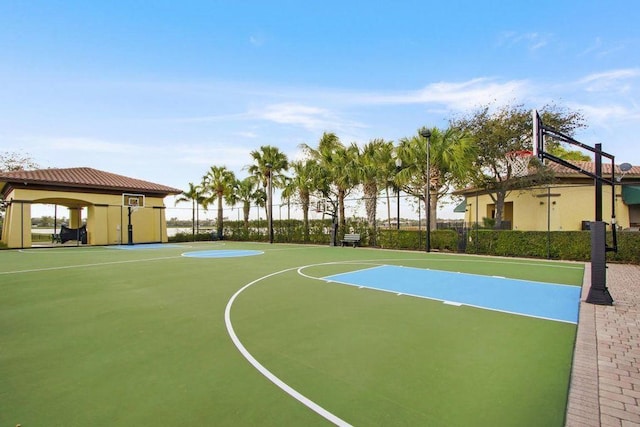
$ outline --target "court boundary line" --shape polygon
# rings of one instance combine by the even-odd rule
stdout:
[[[400,296],[406,296],[423,299],[440,302],[449,305],[458,307],[459,306],[465,306],[483,310],[491,311],[513,315],[543,320],[577,325],[577,322],[540,316],[500,309],[488,307],[472,304],[432,297],[404,292],[399,292],[395,290],[390,290],[362,285],[355,285],[351,283],[339,281],[335,281],[323,280],[327,283],[331,283],[354,287],[367,290],[383,292]],[[316,279],[320,281],[324,279]]]
[[[229,300],[225,308],[224,318],[227,331],[233,343],[242,355],[254,368],[275,385],[305,406],[335,425],[343,427],[351,427],[351,424],[340,418],[305,396],[287,384],[261,364],[244,346],[235,332],[231,319],[231,309],[238,296],[244,291],[255,284],[268,278],[304,267],[294,267],[278,271],[261,277],[247,284],[238,290]]]
[[[206,249],[202,250],[198,250],[183,252],[181,256],[187,258],[216,259],[238,258],[245,257],[263,255],[266,253],[262,250],[231,249]],[[208,255],[202,253],[213,253],[218,251],[218,254]],[[195,255],[200,253],[202,256]]]
[[[127,263],[144,262],[172,259],[179,259],[182,257],[179,255],[173,256],[153,258],[130,260],[111,261],[107,262],[97,263],[81,264],[66,266],[61,266],[40,268],[36,269],[16,270],[12,271],[0,272],[0,275],[16,274],[49,271],[69,269],[88,267],[94,267],[106,265],[121,264]]]

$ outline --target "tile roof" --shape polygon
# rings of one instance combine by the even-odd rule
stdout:
[[[561,182],[563,178],[566,179],[583,178],[587,180],[593,180],[589,176],[581,172],[551,161],[546,163],[546,167],[552,171],[556,178]],[[619,165],[615,165],[616,179],[623,177],[622,182],[630,180],[634,182],[640,178],[640,166],[632,166],[631,169],[624,173],[620,169]],[[595,162],[591,161],[569,161],[582,170],[590,173],[595,174]],[[602,171],[604,179],[611,179],[611,162],[605,163],[603,158]],[[471,185],[466,187],[455,190],[452,194],[461,195],[477,191],[475,186]],[[530,168],[528,172],[530,174],[536,173],[534,169]]]
[[[147,193],[164,194],[180,194],[182,190],[142,180],[127,177],[86,167],[74,168],[27,170],[0,172],[0,189],[4,183],[28,183],[58,187],[92,189],[97,190]]]
[[[549,162],[546,166],[550,169],[557,175],[583,175],[579,172],[554,162]],[[583,170],[591,173],[595,173],[595,162],[589,161],[569,161],[573,164]],[[611,175],[611,163],[603,159],[602,170],[603,176]],[[640,176],[640,166],[633,166],[630,170],[625,173],[625,176]],[[622,172],[617,164],[615,167],[615,172],[618,177]]]

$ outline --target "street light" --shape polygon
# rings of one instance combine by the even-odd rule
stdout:
[[[426,230],[427,228],[426,236],[426,252],[430,252],[430,224],[431,220],[430,203],[430,143],[431,131],[427,128],[423,128],[418,132],[422,137],[426,138]]]
[[[397,198],[397,230],[400,230],[400,200],[399,193],[400,189],[397,182],[395,186]],[[396,175],[399,173],[402,168],[402,161],[398,156],[395,161],[396,169]]]
[[[273,227],[273,222],[272,207],[273,203],[272,196],[272,165],[269,163],[266,164],[267,172],[268,184],[267,199],[268,197],[267,203],[268,209],[267,207],[268,213],[267,211],[268,217],[268,225],[269,243],[272,244],[274,240]]]

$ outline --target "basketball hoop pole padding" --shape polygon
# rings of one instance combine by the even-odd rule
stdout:
[[[134,208],[130,206],[128,208],[128,245],[133,245],[133,226],[131,220],[131,215]]]
[[[586,302],[599,305],[613,305],[613,299],[606,285],[606,247],[605,238],[606,240],[605,223],[602,221],[594,221],[590,223],[591,243],[591,284]]]

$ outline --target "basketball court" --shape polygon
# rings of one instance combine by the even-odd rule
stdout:
[[[561,299],[563,289],[579,292],[584,270],[582,264],[306,245],[271,245],[235,242],[132,246],[135,250],[110,247],[79,247],[0,252],[1,301],[0,393],[3,397],[1,422],[13,425],[69,424],[112,425],[115,416],[124,424],[147,423],[169,425],[207,423],[224,425],[369,425],[381,422],[387,425],[555,425],[563,424],[576,328],[571,318],[538,310]]]

